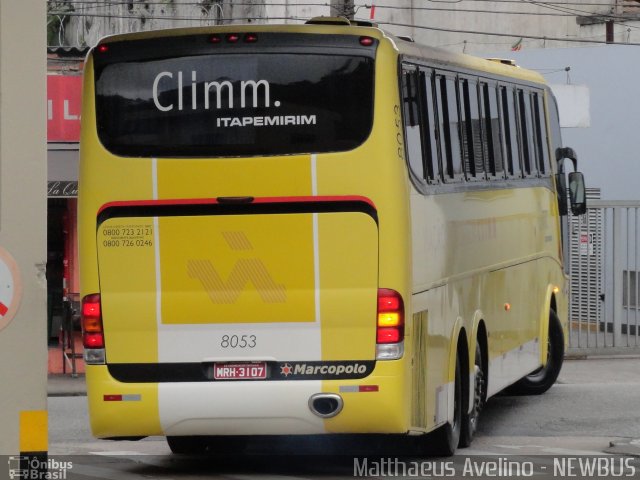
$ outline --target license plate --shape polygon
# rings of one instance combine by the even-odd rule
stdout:
[[[214,363],[214,380],[246,380],[267,379],[267,372],[266,363],[262,362],[263,363]]]

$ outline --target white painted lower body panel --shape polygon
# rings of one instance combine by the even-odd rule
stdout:
[[[280,435],[295,432],[301,434],[325,434],[324,421],[312,413],[308,406],[308,400],[313,394],[321,392],[321,381],[309,381],[253,382],[237,381],[239,382],[191,383],[164,383],[159,385],[159,408],[161,424],[165,435]]]
[[[489,367],[489,381],[487,389],[487,393],[488,397],[493,395],[499,392],[519,379],[529,374],[540,366],[540,343],[538,337],[513,350],[507,352],[501,356],[491,359]]]

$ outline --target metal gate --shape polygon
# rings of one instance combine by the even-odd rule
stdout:
[[[605,201],[589,199],[587,214],[577,217],[571,217],[569,224],[570,239],[569,264],[571,283],[569,342],[569,354],[595,355],[600,354],[640,354],[640,201]]]

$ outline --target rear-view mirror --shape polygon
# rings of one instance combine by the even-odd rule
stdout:
[[[584,177],[581,172],[573,172],[569,174],[569,192],[572,215],[581,215],[586,213],[586,192],[585,188]]]

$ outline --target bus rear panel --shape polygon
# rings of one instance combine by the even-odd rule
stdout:
[[[376,72],[376,55],[381,39],[359,35],[333,35],[239,31],[237,43],[226,30],[153,38],[116,38],[101,43],[88,59],[85,76],[86,88],[96,92],[84,100],[81,183],[81,245],[88,388],[92,429],[97,437],[351,433],[406,433],[409,427],[404,367],[404,304],[410,272],[393,273],[384,280],[381,243],[393,235],[381,233],[381,224],[406,232],[406,215],[387,220],[385,212],[403,212],[408,202],[385,192],[385,183],[406,188],[403,164],[391,166],[377,161],[376,149],[397,155],[393,142],[368,143],[374,131],[388,127],[376,121],[374,96],[379,84],[397,88],[394,76]],[[408,233],[392,241],[405,253]]]

